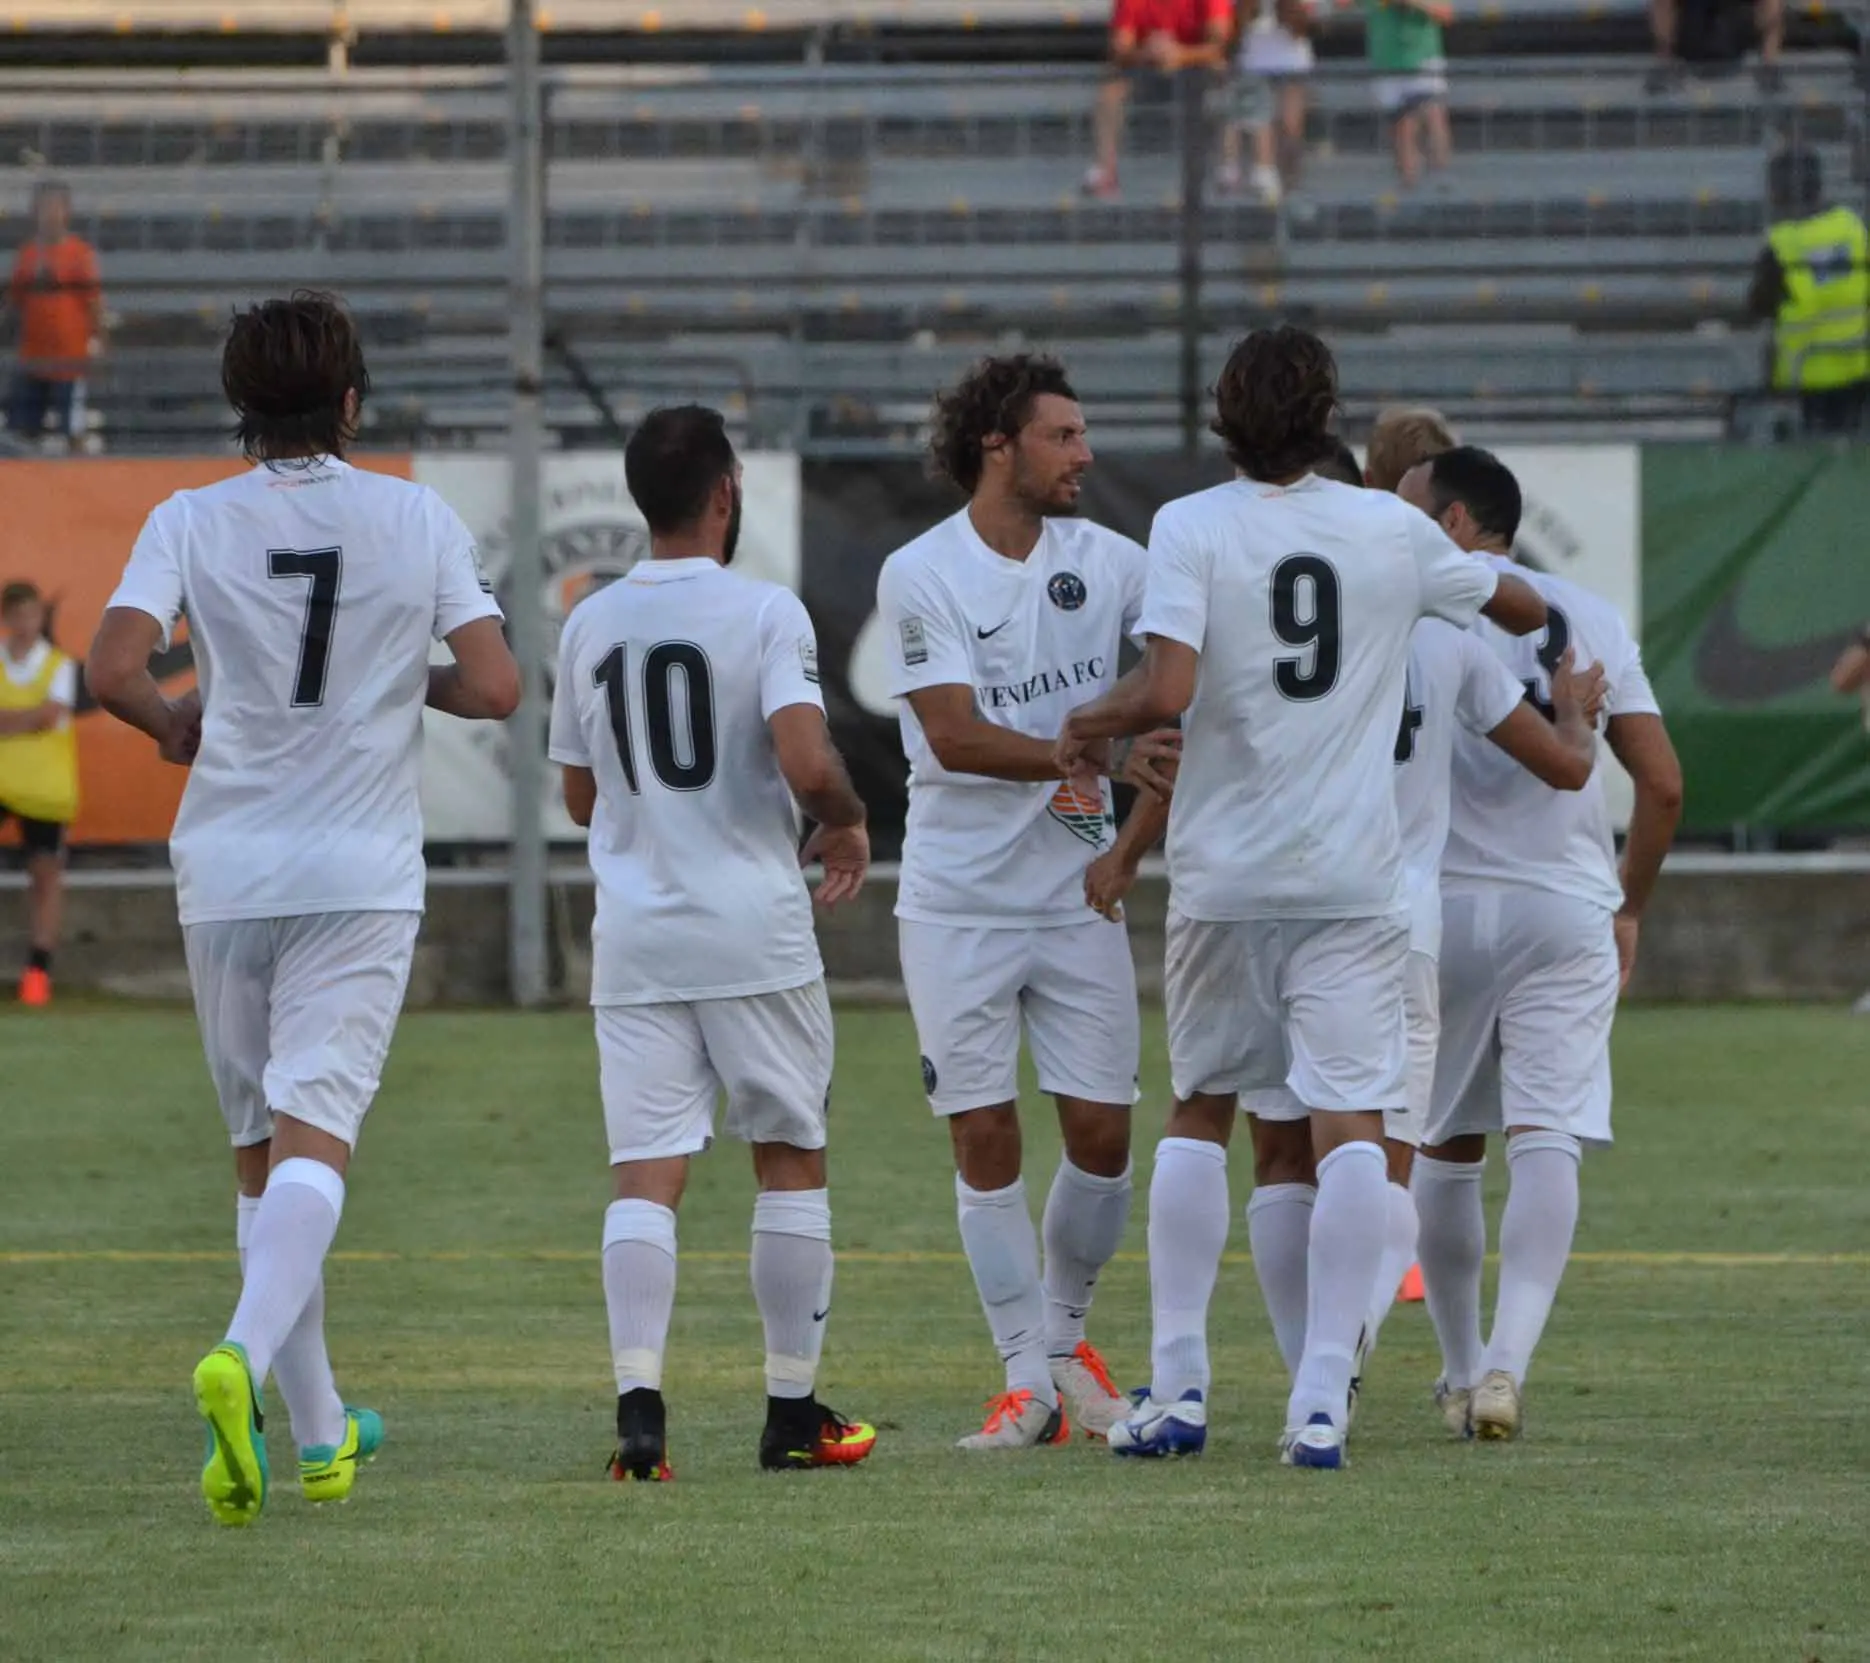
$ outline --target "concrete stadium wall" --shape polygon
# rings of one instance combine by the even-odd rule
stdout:
[[[1690,857],[1677,857],[1662,878],[1645,930],[1634,997],[1661,1001],[1850,1001],[1870,986],[1870,861],[1861,856]],[[186,998],[188,989],[172,889],[160,874],[77,873],[68,899],[66,941],[58,962],[60,987],[137,998]],[[476,874],[439,873],[431,884],[428,914],[412,978],[410,1001],[415,1006],[496,1004],[505,1001],[506,907],[504,890]],[[892,879],[874,881],[857,906],[823,920],[820,933],[831,974],[847,997],[898,998]],[[578,868],[564,868],[553,890],[553,971],[569,1002],[581,1002],[589,988],[588,934],[593,892]],[[1141,980],[1150,993],[1159,991],[1166,884],[1158,876],[1141,882],[1128,907]],[[0,878],[0,978],[24,955],[17,873]]]

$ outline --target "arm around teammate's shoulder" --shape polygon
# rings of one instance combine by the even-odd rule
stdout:
[[[504,720],[518,708],[521,696],[520,670],[506,640],[499,617],[482,617],[462,625],[444,637],[455,662],[430,668],[426,704],[431,708],[465,719]]]
[[[1529,700],[1524,700],[1486,737],[1548,786],[1561,791],[1581,791],[1593,775],[1597,750],[1595,720],[1604,700],[1605,680],[1602,665],[1593,664],[1582,670],[1575,669],[1575,651],[1568,648],[1551,676],[1553,718],[1549,722]]]
[[[1548,620],[1548,605],[1536,588],[1514,574],[1501,572],[1493,594],[1481,607],[1481,613],[1509,634],[1525,636],[1545,628]]]

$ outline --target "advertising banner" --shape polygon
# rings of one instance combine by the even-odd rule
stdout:
[[[1856,703],[1835,696],[1827,682],[1829,668],[1870,617],[1870,564],[1864,556],[1865,527],[1870,526],[1870,465],[1861,449],[1813,445],[1759,449],[1707,446],[1648,447],[1644,454],[1642,501],[1648,668],[1684,766],[1686,826],[1718,832],[1736,826],[1817,828],[1870,826],[1870,752]]]
[[[626,488],[621,449],[549,454],[545,459],[541,508],[549,690],[563,618],[583,596],[622,575],[648,553],[647,532]],[[511,831],[509,724],[471,723],[428,712],[422,790],[427,837],[434,842],[503,841]],[[734,569],[798,590],[800,576],[799,462],[795,455],[756,453],[743,457],[744,516]],[[433,487],[461,516],[477,539],[484,568],[506,606],[511,592],[510,468],[503,455],[417,455],[413,477]],[[578,840],[585,834],[566,817],[555,776],[546,801],[547,832],[552,839]]]

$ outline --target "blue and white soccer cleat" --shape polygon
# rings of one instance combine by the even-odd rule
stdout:
[[[1329,1414],[1321,1411],[1313,1414],[1304,1428],[1287,1432],[1282,1455],[1283,1463],[1290,1466],[1327,1470],[1341,1469],[1346,1463],[1344,1454],[1345,1434],[1332,1420]]]
[[[1189,1389],[1175,1403],[1158,1403],[1145,1391],[1133,1392],[1134,1408],[1107,1431],[1107,1442],[1115,1455],[1151,1458],[1199,1455],[1205,1447],[1207,1426],[1205,1401],[1200,1390]]]

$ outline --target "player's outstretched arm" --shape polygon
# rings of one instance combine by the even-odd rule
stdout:
[[[521,695],[521,676],[498,618],[484,616],[459,627],[444,638],[455,662],[446,666],[431,666],[426,704],[431,708],[465,719],[503,720],[517,709]]]
[[[1575,650],[1568,648],[1552,675],[1553,720],[1549,722],[1526,700],[1486,736],[1542,781],[1557,790],[1579,791],[1588,783],[1594,768],[1597,750],[1595,719],[1602,707],[1606,682],[1601,665],[1594,664],[1581,671],[1575,669]]]
[[[1605,731],[1609,745],[1632,778],[1636,795],[1622,862],[1623,904],[1615,920],[1623,986],[1627,986],[1635,961],[1640,922],[1679,822],[1683,801],[1683,780],[1680,765],[1662,718],[1654,713],[1634,713],[1612,716]]]
[[[1143,659],[1106,693],[1069,713],[1055,750],[1056,767],[1062,772],[1074,769],[1096,742],[1139,735],[1182,716],[1194,698],[1200,658],[1195,648],[1168,636],[1149,635]]]
[[[973,689],[960,684],[944,684],[911,690],[906,696],[924,736],[939,763],[947,771],[1022,782],[1054,781],[1063,776],[1050,741],[1025,735],[982,719],[975,706]]]
[[[860,892],[870,863],[865,806],[852,785],[841,755],[830,737],[823,713],[815,704],[791,704],[774,711],[768,721],[782,775],[804,812],[817,824],[800,855],[801,865],[819,861],[825,872],[816,897],[820,905],[831,907],[853,898]]]
[[[182,765],[191,764],[199,746],[201,711],[199,694],[193,690],[174,702],[164,696],[149,669],[149,660],[163,643],[164,627],[155,617],[137,608],[114,606],[105,610],[86,662],[85,679],[100,706],[117,718],[155,738],[164,759]]]
[[[1548,614],[1546,602],[1534,587],[1512,574],[1501,572],[1493,596],[1481,607],[1482,614],[1508,633],[1518,636],[1531,634],[1546,627]]]

